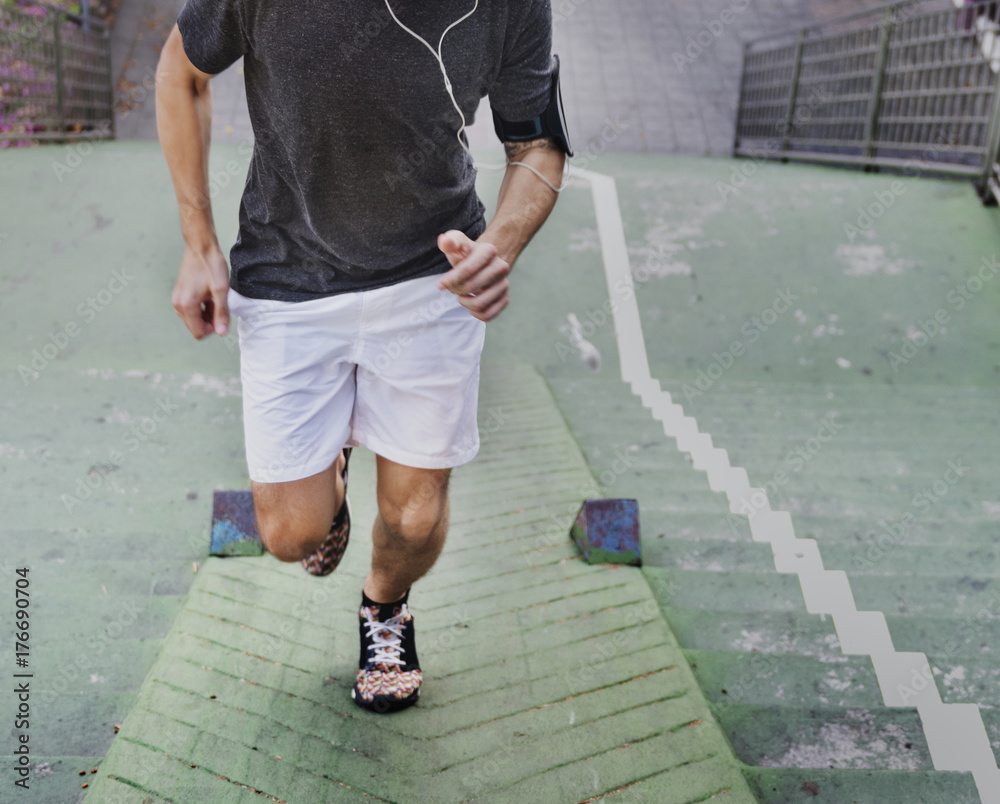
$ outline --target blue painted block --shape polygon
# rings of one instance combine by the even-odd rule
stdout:
[[[570,536],[576,542],[589,564],[604,563],[641,565],[639,515],[638,502],[633,499],[589,499],[584,502],[571,529]]]
[[[264,553],[264,548],[257,525],[251,491],[215,491],[214,498],[210,554],[214,556],[258,556]]]

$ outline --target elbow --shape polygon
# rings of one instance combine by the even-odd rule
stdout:
[[[155,75],[157,89],[185,89],[194,95],[201,95],[207,92],[211,75],[200,72],[189,60],[184,50],[182,38],[178,26],[175,24],[162,49],[157,64]]]

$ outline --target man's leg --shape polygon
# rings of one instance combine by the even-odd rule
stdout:
[[[442,550],[447,532],[449,509],[447,493],[450,469],[430,470],[407,467],[377,455],[377,489],[378,511],[373,528],[372,567],[362,589],[373,602],[390,603],[402,599],[409,587],[432,567]]]
[[[373,529],[372,569],[364,582],[359,616],[361,655],[352,698],[359,707],[379,713],[396,711],[416,703],[422,678],[416,647],[413,617],[408,608],[409,587],[430,569],[442,550],[448,526],[448,504],[447,491],[450,469],[427,470],[409,467],[377,456],[377,488],[378,510]]]
[[[296,481],[272,483],[252,483],[253,495],[259,529],[265,546],[270,553],[281,561],[292,562],[301,560],[316,550],[330,533],[331,525],[344,500],[345,492],[342,474],[346,456],[341,452],[333,465],[318,474]]]

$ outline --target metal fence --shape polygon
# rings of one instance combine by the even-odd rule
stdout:
[[[77,15],[35,0],[0,0],[0,141],[89,139],[114,136],[114,124],[109,29],[103,22]]]
[[[964,3],[960,0],[913,0],[747,43],[745,47],[734,152],[740,156],[896,168],[914,172],[973,177],[982,195],[998,192],[996,166],[1000,144],[1000,1]]]

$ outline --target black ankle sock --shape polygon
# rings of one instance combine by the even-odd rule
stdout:
[[[395,607],[403,604],[407,602],[410,589],[407,590],[403,597],[396,601],[388,603],[380,603],[372,600],[362,591],[362,607],[379,607],[379,619],[382,620],[392,616],[392,611]]]

